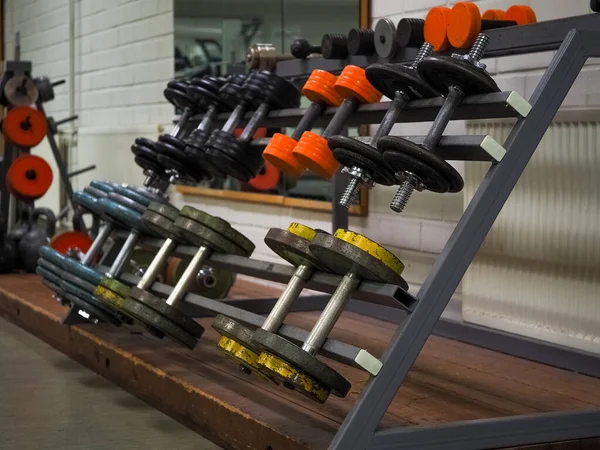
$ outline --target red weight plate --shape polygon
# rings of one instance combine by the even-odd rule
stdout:
[[[33,201],[43,196],[51,186],[53,179],[53,174],[50,165],[42,158],[38,156],[25,154],[15,159],[9,168],[6,178],[7,189],[15,196],[25,201]]]
[[[43,113],[30,107],[14,107],[7,112],[2,124],[2,130],[6,138],[17,146],[28,148],[34,147],[40,143],[46,135],[47,131],[47,123],[46,118]]]

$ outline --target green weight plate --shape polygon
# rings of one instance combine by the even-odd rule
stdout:
[[[36,266],[36,273],[42,277],[45,280],[55,285],[60,286],[61,280],[59,276],[52,272],[43,268],[43,267],[38,266],[37,268]]]
[[[98,189],[108,194],[109,193],[114,191],[116,186],[115,184],[110,182],[104,181],[95,180],[90,183],[91,188],[92,187]]]
[[[47,246],[45,246],[40,249],[40,256],[50,262],[60,267],[65,271],[69,272],[93,284],[99,284],[104,276],[100,273],[89,267],[82,264],[74,259],[70,258]]]
[[[333,369],[322,362],[317,358],[306,352],[296,345],[290,342],[278,335],[258,328],[253,335],[252,342],[257,349],[275,355],[316,380],[321,384],[326,387],[335,395],[339,397],[345,397],[348,393],[351,387],[351,383]],[[298,391],[308,396],[314,400],[321,401],[313,397],[298,385],[292,382]]]
[[[123,309],[123,305],[125,301],[124,297],[118,295],[111,290],[99,284],[94,291],[94,296],[107,307],[114,311],[115,313],[119,314],[123,321],[124,322],[129,324],[133,323],[131,318]]]
[[[318,268],[324,270],[318,259],[310,251],[309,246],[311,241],[286,230],[277,228],[271,228],[268,232],[264,239],[269,248],[279,256],[295,266],[305,265]]]
[[[109,289],[116,294],[124,298],[128,296],[130,291],[131,287],[113,278],[105,277],[99,284]]]
[[[151,202],[150,198],[135,191],[131,189],[125,185],[118,185],[115,189],[115,193],[123,196],[145,207],[147,207]]]
[[[155,234],[162,237],[166,239],[173,235],[172,228],[173,221],[169,219],[158,213],[152,211],[148,209],[143,213],[142,219],[146,228],[147,228]]]
[[[151,329],[152,334],[160,336],[160,333],[165,335],[177,343],[192,349],[197,345],[197,339],[182,328],[174,323],[170,320],[162,316],[154,310],[135,300],[129,298],[125,300],[123,307],[127,314],[147,327]]]
[[[242,256],[250,257],[256,247],[252,242],[241,233],[231,226],[224,234],[229,240],[233,242],[245,252]]]
[[[342,275],[348,273],[353,272],[363,279],[393,284],[397,285],[406,290],[408,289],[408,284],[399,274],[381,261],[367,252],[332,235],[322,234],[318,234],[313,240],[310,245],[310,251],[327,267],[334,272]]]
[[[172,226],[176,229],[178,235],[184,238],[187,243],[199,247],[207,247],[218,252],[245,256],[245,252],[239,247],[221,234],[212,229],[186,217],[180,216],[176,220]]]
[[[119,204],[106,198],[103,198],[98,200],[100,207],[102,208],[103,214],[123,224],[128,228],[143,231],[143,223],[141,219],[142,215],[137,212]]]
[[[88,298],[82,298],[72,293],[66,292],[65,294],[65,298],[77,307],[81,309],[97,319],[98,319],[111,324],[115,326],[121,326],[121,322],[114,316],[108,314],[88,303]]]
[[[204,331],[204,328],[191,318],[182,312],[176,307],[168,305],[164,299],[161,299],[146,291],[133,287],[131,289],[127,301],[131,300],[140,303],[153,310],[164,318],[169,320],[182,329],[191,335],[197,338],[201,337]]]
[[[37,266],[45,269],[46,270],[51,272],[59,277],[62,277],[63,269],[55,264],[52,263],[41,257],[37,259]]]
[[[190,206],[184,206],[181,210],[179,214],[180,217],[191,219],[197,222],[218,232],[223,233],[231,227],[230,223],[225,220],[209,214],[203,211],[197,209]]]
[[[95,215],[102,215],[102,209],[98,202],[99,198],[92,195],[86,192],[78,191],[73,194],[73,202],[78,205],[91,212]]]
[[[148,210],[159,214],[174,222],[180,213],[179,209],[168,203],[153,202],[152,201],[148,207]]]
[[[112,192],[107,195],[107,198],[140,214],[144,213],[147,207],[127,197],[116,192]]]

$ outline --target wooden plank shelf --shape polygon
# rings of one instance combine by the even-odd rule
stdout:
[[[295,393],[241,373],[216,347],[217,335],[210,326],[211,318],[198,319],[207,330],[195,350],[189,351],[138,333],[105,325],[81,325],[69,327],[59,324],[66,310],[54,300],[35,275],[9,275],[0,277],[0,314],[111,381],[227,449],[293,450],[326,449],[367,379],[365,372],[331,361],[327,361],[353,383],[352,391],[345,400],[333,397],[324,405],[318,405]],[[590,409],[600,406],[600,380],[434,336],[429,339],[407,380],[398,392],[381,425],[385,428],[411,424],[421,425],[550,411]],[[364,348],[379,357],[394,331],[393,324],[345,312],[333,332],[333,337]],[[277,294],[277,290],[240,280],[232,291],[232,298],[245,298]],[[529,446],[528,449],[600,449],[600,439],[556,444]],[[318,313],[292,313],[288,323],[310,329]]]

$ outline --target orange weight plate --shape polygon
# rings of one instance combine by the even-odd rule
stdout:
[[[6,178],[7,189],[15,196],[25,201],[33,201],[43,196],[51,186],[53,179],[53,174],[50,165],[41,157],[29,154],[20,156],[14,160],[8,170]]]
[[[497,9],[492,9],[485,11],[481,16],[482,20],[505,20],[505,13],[503,10]]]
[[[339,76],[335,86],[336,91],[343,97],[355,96],[363,103],[377,103],[383,95],[373,87],[366,78],[365,69],[357,66],[347,65]]]
[[[313,71],[303,87],[302,94],[312,102],[322,101],[330,106],[339,106],[343,101],[342,97],[335,89],[335,84],[338,78],[334,75],[324,70],[317,69]]]
[[[448,22],[447,35],[449,41],[452,46],[456,48],[466,48],[471,46],[477,36],[481,31],[481,17],[479,9],[474,3],[468,2],[458,2],[452,7]]]
[[[248,184],[253,188],[259,191],[268,191],[276,188],[280,178],[280,170],[268,161],[266,161],[263,170],[256,176],[250,180]]]
[[[445,51],[450,45],[448,40],[447,33],[449,17],[451,12],[450,8],[444,7],[433,7],[428,13],[425,20],[424,29],[424,35],[425,41],[429,43],[433,46],[435,51]]]
[[[66,254],[72,250],[78,250],[84,254],[87,253],[93,242],[88,234],[77,231],[68,231],[56,235],[49,241],[49,246],[62,254]]]
[[[535,13],[531,7],[524,5],[512,5],[507,9],[505,16],[505,20],[510,20],[515,22],[519,25],[526,25],[531,23],[535,23],[537,20]]]
[[[6,138],[17,146],[28,148],[34,147],[40,143],[46,135],[47,131],[47,122],[44,114],[37,110],[30,107],[14,107],[7,112],[2,124],[2,130]]]
[[[328,145],[327,139],[324,138],[315,133],[308,131],[304,133],[293,151],[294,155],[305,167],[323,177],[329,179],[336,173],[339,165]]]
[[[272,137],[269,143],[265,149],[262,155],[264,159],[288,175],[295,177],[300,177],[304,172],[304,167],[296,158],[293,153],[293,151],[298,142],[290,137],[280,133],[276,133]]]

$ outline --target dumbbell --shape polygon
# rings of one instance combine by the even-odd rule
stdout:
[[[297,267],[295,272],[261,327],[261,329],[271,333],[277,333],[289,312],[315,270],[324,270],[309,249],[309,244],[317,236],[317,231],[298,223],[292,223],[287,230],[276,228],[271,228],[265,237],[264,242],[279,256]],[[223,315],[218,315],[215,319],[212,326],[221,336],[218,346],[223,352],[242,367],[243,371],[249,374],[253,372],[262,377],[266,376],[259,369],[256,363],[260,352],[252,344],[253,331],[245,327],[236,321]]]
[[[158,162],[164,167],[166,172],[170,177],[169,182],[175,184],[196,184],[203,179],[210,176],[202,167],[194,162],[185,151],[186,145],[184,138],[184,128],[191,116],[198,113],[207,113],[209,106],[215,106],[216,95],[224,84],[220,78],[212,76],[206,76],[200,79],[193,79],[187,82],[179,81],[170,82],[164,92],[165,97],[175,106],[183,111],[178,123],[170,133],[160,135],[154,146],[157,153]],[[216,115],[216,106],[212,115]]]
[[[323,35],[321,43],[321,51],[323,58],[328,59],[346,59],[348,56],[348,40],[347,36],[340,34],[329,33],[324,35]]]
[[[134,204],[140,202],[143,207],[148,208],[153,201],[149,198],[141,195],[123,186],[118,186],[105,197],[97,199],[86,193],[76,193],[74,200],[79,204],[85,204],[86,209],[95,209],[102,214],[107,223],[81,262],[66,257],[48,246],[39,251],[42,258],[60,267],[72,277],[72,283],[87,287],[91,285],[110,284],[108,280],[117,277],[121,272],[124,265],[133,251],[142,233],[152,235],[152,231],[145,227],[141,219],[140,206]],[[130,233],[125,242],[108,271],[103,274],[89,267],[95,255],[101,246],[107,239],[114,226],[129,229]],[[121,311],[113,303],[107,302],[105,307],[112,308],[114,314],[123,320]],[[98,185],[102,188],[107,186]],[[120,293],[115,289],[117,295]]]
[[[274,165],[285,173],[295,177],[302,176],[305,167],[297,161],[292,152],[304,132],[311,130],[315,122],[328,106],[339,106],[342,102],[342,96],[335,90],[336,76],[320,69],[316,69],[312,73],[303,87],[302,94],[310,100],[311,104],[306,110],[292,134],[288,136],[281,133],[274,134],[263,152],[263,158]]]
[[[255,249],[254,244],[224,220],[213,216],[191,207],[184,207],[173,223],[168,223],[157,217],[151,218],[154,230],[163,234],[167,239],[152,262],[145,275],[137,286],[130,289],[122,307],[124,312],[143,324],[158,337],[166,336],[179,343],[190,348],[194,348],[204,329],[192,319],[180,311],[178,306],[194,282],[197,275],[213,252],[223,253],[249,257]],[[152,282],[153,274],[157,267],[163,266],[167,259],[174,249],[176,242],[198,246],[198,250],[189,263],[181,277],[166,300],[156,297],[147,290]]]
[[[177,164],[177,160],[168,159],[168,153],[163,157],[163,161],[168,161],[170,164],[169,168],[165,167],[158,159],[159,155],[157,148],[158,143],[146,138],[139,137],[135,141],[131,148],[136,164],[142,167],[147,178],[143,184],[147,186],[159,185],[163,190],[166,189],[165,183],[170,181],[173,177],[167,173],[173,164]],[[193,99],[187,94],[188,82],[180,80],[171,80],[167,85],[163,92],[164,97],[174,106],[183,111],[177,123],[168,135],[160,135],[159,141],[169,145],[169,137],[177,138],[184,128],[195,110],[197,106]],[[178,151],[176,146],[174,151]]]
[[[431,44],[436,52],[440,52],[448,49],[450,45],[448,38],[447,31],[451,13],[451,9],[443,6],[438,6],[430,9],[425,19],[424,26],[424,37],[425,41]]]
[[[347,44],[347,53],[350,55],[356,55],[371,56],[375,53],[374,30],[367,28],[355,28],[348,31]]]
[[[364,69],[353,65],[346,65],[334,85],[335,91],[344,99],[320,137],[311,131],[305,131],[293,151],[293,155],[300,164],[325,178],[331,178],[337,170],[339,165],[328,147],[327,139],[331,136],[341,132],[350,116],[354,113],[360,103],[374,103],[380,100],[382,94],[377,91],[367,80]]]
[[[320,403],[324,403],[331,393],[344,398],[352,386],[343,376],[315,357],[332,330],[352,295],[363,280],[376,281],[398,285],[403,289],[407,289],[407,283],[401,276],[404,266],[400,260],[387,249],[362,235],[340,228],[334,235],[318,232],[309,245],[310,252],[320,264],[337,274],[344,275],[338,287],[328,302],[301,348],[273,332],[257,328],[252,337],[251,342],[254,347],[261,352],[256,362],[260,369],[289,387]]]
[[[226,131],[228,124],[233,124],[232,115],[222,130],[214,130],[206,144],[206,158],[210,160],[211,166],[218,166],[228,175],[243,182],[247,182],[259,172],[263,164],[262,148],[254,149],[249,144],[259,125],[267,116],[272,109],[298,107],[300,103],[300,91],[286,80],[276,75],[266,71],[257,71],[248,76],[242,87],[241,95],[254,103],[256,109],[240,136],[237,140],[230,132]]]
[[[382,137],[388,135],[405,106],[411,99],[436,97],[440,95],[437,91],[424,82],[417,74],[416,67],[419,62],[432,53],[432,46],[426,42],[421,47],[412,65],[408,66],[401,64],[374,64],[366,68],[366,77],[375,88],[392,100],[391,104],[371,141],[369,145],[352,138],[344,136],[334,136],[328,139],[329,147],[332,151],[334,156],[344,167],[342,171],[350,176],[350,180],[340,200],[340,205],[349,208],[355,201],[362,183],[372,189],[375,183],[388,186],[393,185],[396,181],[394,173],[384,160],[382,154],[376,149],[376,142]]]
[[[509,8],[505,14],[500,10],[492,10],[484,12],[485,18],[481,16],[479,9],[475,3],[467,2],[458,2],[452,7],[448,22],[447,35],[448,40],[451,45],[456,48],[467,48],[471,46],[480,32],[496,28],[528,24],[536,22],[536,17],[532,8],[528,6],[514,5]],[[487,19],[485,17],[490,18],[495,18],[493,20]]]
[[[435,154],[435,150],[454,112],[465,96],[495,92],[499,92],[498,86],[485,70],[485,65],[479,62],[490,38],[481,32],[468,54],[463,56],[455,54],[451,57],[441,56],[431,56],[424,59],[417,65],[418,72],[423,80],[445,95],[445,100],[436,117],[422,145],[418,145],[406,139],[398,137],[383,137],[377,143],[379,150],[383,153],[384,159],[392,168],[398,178],[400,174],[401,185],[394,197],[390,206],[395,212],[401,212],[415,189],[421,191],[425,189],[440,193],[461,191],[464,184],[462,177],[452,166]]]
[[[291,55],[298,59],[305,59],[312,54],[321,54],[321,46],[312,45],[305,39],[297,39],[292,42],[290,49]]]
[[[218,112],[227,111],[233,111],[238,104],[239,92],[246,78],[246,74],[232,75],[222,80],[222,84],[217,92],[210,91],[202,86],[196,86],[192,79],[192,85],[188,87],[188,94],[195,98],[199,93],[201,97],[196,100],[205,102],[207,106],[207,110],[197,128],[192,131],[188,136],[185,149],[185,153],[193,166],[199,166],[203,171],[205,166],[204,161],[205,150],[204,146],[213,128],[213,123]],[[216,87],[215,83],[212,87]]]

